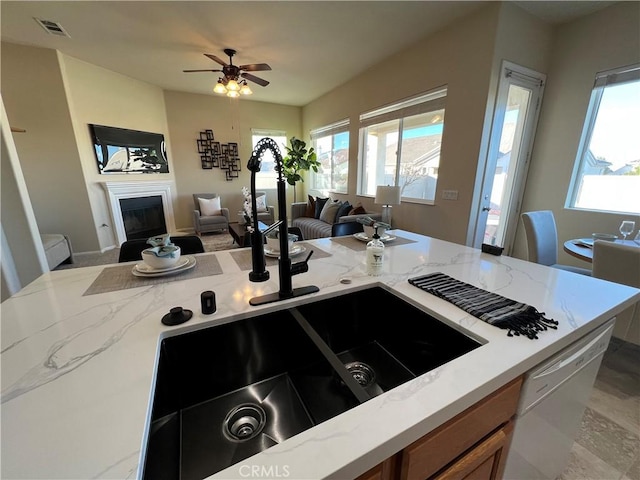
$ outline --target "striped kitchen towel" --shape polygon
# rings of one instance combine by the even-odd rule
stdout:
[[[550,328],[557,329],[558,322],[554,320],[545,318],[544,312],[539,312],[532,306],[520,303],[455,279],[442,273],[438,272],[422,276],[408,279],[409,283],[425,291],[441,298],[457,306],[472,315],[492,325],[508,330],[508,336],[523,335],[531,339],[538,339],[537,334]]]

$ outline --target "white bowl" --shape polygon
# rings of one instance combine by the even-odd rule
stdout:
[[[154,247],[146,249],[142,251],[142,258],[144,262],[152,268],[157,269],[165,269],[174,266],[179,260],[181,253],[180,247],[174,246],[169,247]],[[163,255],[159,255],[160,249],[163,249]],[[170,250],[171,253],[165,254],[166,250]]]
[[[279,238],[266,236],[267,246],[271,251],[276,252],[280,252],[280,242]],[[297,238],[297,236],[293,234],[288,234],[288,246],[289,252],[292,247],[294,242]]]
[[[592,237],[594,241],[597,240],[615,241],[618,237],[616,235],[605,233],[592,233]]]

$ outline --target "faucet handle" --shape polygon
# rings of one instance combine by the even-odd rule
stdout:
[[[312,249],[307,256],[305,260],[296,263],[291,265],[291,276],[296,275],[302,273],[308,272],[309,268],[308,267],[308,262],[312,255],[314,251]]]

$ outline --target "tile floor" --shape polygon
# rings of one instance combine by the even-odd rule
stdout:
[[[568,466],[558,480],[640,480],[640,347],[613,337],[603,359],[590,400],[583,417],[581,428],[572,450]]]

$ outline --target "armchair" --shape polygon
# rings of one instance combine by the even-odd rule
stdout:
[[[209,215],[204,215],[199,198],[205,202],[220,196],[214,193],[195,193],[193,197],[195,208],[193,212],[194,227],[196,234],[198,234],[220,230],[227,230],[229,222],[229,209],[221,206],[219,213],[213,215],[205,209],[204,213],[210,213]]]
[[[256,191],[256,199],[258,203],[257,214],[258,220],[263,223],[267,225],[272,225],[275,221],[275,206],[268,205],[265,191]],[[261,202],[259,201],[261,196],[265,196],[264,206],[264,210],[261,210]]]

